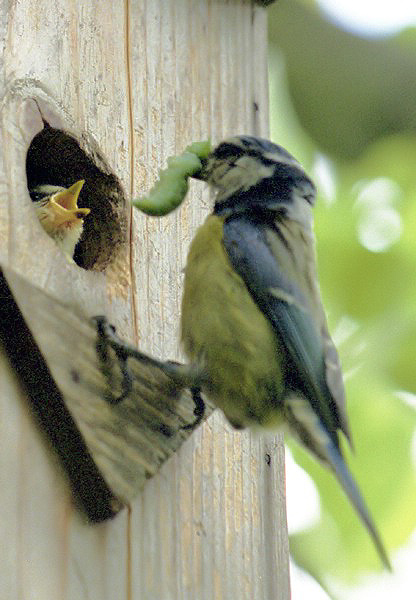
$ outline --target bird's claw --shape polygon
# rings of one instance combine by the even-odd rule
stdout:
[[[108,400],[112,404],[118,404],[127,397],[131,393],[133,386],[133,376],[127,364],[127,360],[134,350],[129,348],[117,335],[115,327],[109,323],[105,316],[97,316],[92,318],[97,327],[98,337],[96,347],[97,354],[100,360],[101,368],[109,383],[110,389],[113,389],[112,362],[108,350],[109,346],[113,349],[117,357],[122,376],[121,387],[121,394],[115,397],[111,391]]]
[[[193,430],[200,424],[203,419],[205,412],[205,404],[203,399],[201,395],[201,391],[199,387],[190,387],[192,397],[195,407],[193,413],[195,417],[194,421],[183,426],[182,427],[183,430]]]
[[[111,404],[117,404],[129,396],[133,388],[133,376],[127,362],[129,357],[135,358],[146,364],[150,364],[163,370],[172,377],[174,374],[174,368],[182,365],[173,361],[169,361],[163,363],[143,354],[131,346],[127,344],[117,336],[115,327],[109,323],[105,316],[94,316],[93,320],[97,328],[98,337],[96,345],[96,349],[101,365],[101,369],[109,384],[110,390],[112,390],[114,385],[114,381],[111,357],[109,351],[111,347],[117,358],[122,376],[121,387],[121,395],[115,396],[111,391],[108,400]],[[190,386],[192,397],[195,407],[193,413],[195,417],[194,421],[181,427],[184,430],[193,430],[202,422],[205,412],[205,404],[200,392],[200,387],[196,386]]]

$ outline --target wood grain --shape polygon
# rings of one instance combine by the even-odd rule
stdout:
[[[3,268],[0,288],[3,301],[0,309],[2,342],[31,399],[31,404],[53,444],[59,452],[80,498],[90,491],[97,506],[99,499],[106,502],[106,495],[113,495],[112,507],[108,499],[107,518],[119,509],[117,500],[127,504],[190,434],[183,426],[193,421],[194,404],[189,393],[183,392],[158,368],[146,362],[131,358],[128,365],[134,382],[128,397],[117,404],[109,403],[112,398],[120,396],[122,378],[119,364],[113,351],[109,347],[111,379],[104,372],[97,349],[98,333],[94,322],[32,285],[9,269]],[[89,508],[92,501],[86,498],[88,515],[94,520],[102,520],[106,515],[98,506]],[[92,456],[109,488],[106,493],[93,470],[88,453]],[[83,439],[77,442],[77,426]],[[84,440],[87,448],[81,448]],[[78,473],[85,468],[85,474]],[[211,412],[208,404],[207,415]]]
[[[36,221],[26,188],[25,156],[34,136],[43,128],[42,115],[53,126],[67,130],[88,148],[98,148],[107,168],[118,177],[126,199],[148,190],[169,155],[182,151],[189,142],[210,137],[214,144],[228,134],[268,135],[267,27],[266,10],[246,0],[130,0],[99,3],[32,0],[2,8],[0,32],[4,58],[1,82],[0,161],[0,262],[65,305],[87,317],[104,313],[122,336],[156,358],[182,359],[178,349],[178,327],[184,263],[192,235],[210,209],[210,200],[202,183],[193,183],[187,200],[178,212],[160,220],[129,213],[128,202],[121,204],[126,224],[126,240],[101,272],[69,265]],[[282,437],[267,439],[231,430],[217,411],[168,459],[128,508],[106,525],[88,526],[73,509],[69,489],[51,453],[32,422],[15,376],[3,361],[0,383],[2,457],[1,474],[10,477],[10,486],[2,486],[3,528],[9,554],[0,564],[1,596],[6,598],[79,599],[203,600],[236,598],[262,600],[289,599],[288,550],[284,497],[284,467]],[[84,359],[79,345],[74,359]]]

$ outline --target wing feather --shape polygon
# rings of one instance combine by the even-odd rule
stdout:
[[[301,268],[293,250],[294,245],[278,222],[267,222],[240,215],[226,220],[224,224],[224,246],[235,271],[241,276],[254,300],[270,322],[286,355],[285,378],[288,391],[301,392],[308,400],[320,418],[334,443],[339,447],[337,428],[341,428],[349,439],[343,384],[337,353],[328,332],[323,308],[313,278],[306,268]],[[313,249],[304,248],[311,252],[313,261]]]

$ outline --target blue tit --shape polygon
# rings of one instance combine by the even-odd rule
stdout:
[[[72,258],[77,244],[81,236],[83,229],[83,218],[90,213],[90,208],[79,208],[77,204],[79,195],[85,180],[79,180],[68,188],[54,185],[45,184],[39,185],[30,190],[30,195],[35,207],[36,213],[40,223],[47,234],[53,239],[63,252],[69,261],[73,263]]]
[[[316,191],[313,183],[296,159],[281,147],[267,140],[239,135],[226,140],[215,148],[196,177],[206,182],[215,194],[214,210],[197,232],[191,244],[186,264],[181,323],[182,344],[190,363],[190,371],[197,375],[201,389],[213,403],[221,409],[232,426],[239,429],[247,427],[269,429],[284,425],[316,457],[332,470],[367,528],[384,565],[391,569],[386,551],[359,490],[343,459],[339,438],[340,430],[350,442],[343,381],[337,352],[329,334],[317,280],[312,213]]]

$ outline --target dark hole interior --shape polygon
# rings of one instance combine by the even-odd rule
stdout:
[[[44,128],[33,139],[27,153],[26,164],[27,184],[29,190],[41,184],[48,184],[68,187],[82,178],[85,182],[79,197],[78,206],[90,208],[91,212],[85,219],[82,236],[75,250],[74,261],[81,267],[85,269],[104,270],[116,255],[121,245],[126,243],[127,236],[126,199],[120,183],[116,176],[111,173],[104,160],[96,149],[87,154],[74,137],[63,131],[49,126],[48,122],[44,122]]]

